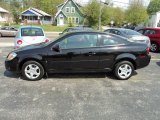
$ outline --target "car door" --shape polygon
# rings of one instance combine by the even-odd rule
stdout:
[[[10,28],[10,36],[15,36],[17,32],[17,30],[15,28],[11,27]]]
[[[99,59],[98,50],[99,52],[98,43],[98,36],[97,34],[93,34],[83,33],[85,34],[78,33],[77,34],[73,34],[65,37],[61,39],[58,43],[54,44],[53,47],[54,49],[54,46],[59,46],[59,51],[51,50],[49,52],[47,61],[48,65],[49,71],[54,72],[72,72],[85,71],[89,71],[94,70],[98,68]]]
[[[149,37],[151,39],[149,40],[156,41],[154,40],[159,40],[159,35],[155,33],[158,31],[154,30],[151,30],[147,29],[144,31],[144,35]]]
[[[105,35],[101,34],[100,37],[100,44],[102,48],[101,48],[99,52],[100,56],[99,69],[106,70],[104,71],[111,70],[114,64],[116,56],[122,52],[124,51],[124,45],[128,43],[128,41],[120,37],[118,37],[110,35]]]
[[[3,27],[2,29],[1,27],[1,32],[3,36],[9,36],[9,27]]]

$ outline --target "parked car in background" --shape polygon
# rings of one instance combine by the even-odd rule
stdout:
[[[67,28],[61,33],[60,34],[60,35],[70,32],[83,31],[94,31],[94,29],[89,27],[75,27],[71,28]]]
[[[25,27],[20,27],[17,34],[15,38],[15,48],[19,48],[25,46],[35,44],[44,42],[48,42],[49,40],[45,35],[45,34],[42,28],[41,27],[31,26],[23,26]]]
[[[138,32],[144,35],[149,37],[151,42],[151,51],[154,52],[158,52],[160,49],[160,28],[144,28],[139,30],[138,31]]]
[[[142,44],[133,42],[131,42],[127,39],[116,35],[98,32],[88,32],[74,32],[70,33],[60,36],[57,40],[39,44],[24,47],[16,50],[10,53],[7,57],[5,63],[6,70],[22,73],[24,79],[31,80],[38,80],[42,79],[42,77],[48,73],[61,73],[94,72],[103,72],[105,73],[113,70],[115,75],[118,79],[125,80],[130,78],[134,72],[134,70],[142,68],[147,66],[150,62],[149,48],[146,44]]]
[[[104,31],[105,32],[112,33],[113,34],[120,35],[120,36],[128,38],[130,41],[141,43],[145,43],[149,46],[147,47],[150,47],[150,41],[149,37],[143,35],[133,30],[121,28],[111,28]]]
[[[9,26],[3,26],[5,27],[1,27],[0,30],[0,37],[12,37],[16,36],[16,34],[18,30],[17,28]]]

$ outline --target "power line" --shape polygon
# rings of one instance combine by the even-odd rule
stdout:
[[[113,2],[112,0],[113,4],[116,3],[120,3],[122,6],[128,7],[132,4],[129,3],[117,1],[114,0]],[[144,7],[147,7],[149,5],[144,5]],[[124,5],[122,5],[122,4],[123,4]]]

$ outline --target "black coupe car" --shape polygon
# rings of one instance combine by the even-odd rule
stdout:
[[[130,78],[135,70],[147,66],[150,62],[149,49],[146,44],[138,43],[131,42],[126,39],[119,36],[107,33],[95,32],[77,32],[73,33],[69,33],[59,37],[57,40],[46,43],[37,44],[29,46],[24,47],[11,52],[7,57],[5,62],[5,66],[7,70],[16,72],[21,73],[25,79],[32,80],[38,80],[42,79],[45,74],[50,73],[60,73],[95,72],[106,72],[113,71],[115,75],[118,79],[125,80]]]

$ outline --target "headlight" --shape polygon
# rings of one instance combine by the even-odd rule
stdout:
[[[17,54],[13,52],[8,55],[7,60],[9,60],[9,61],[14,59],[17,55]]]

